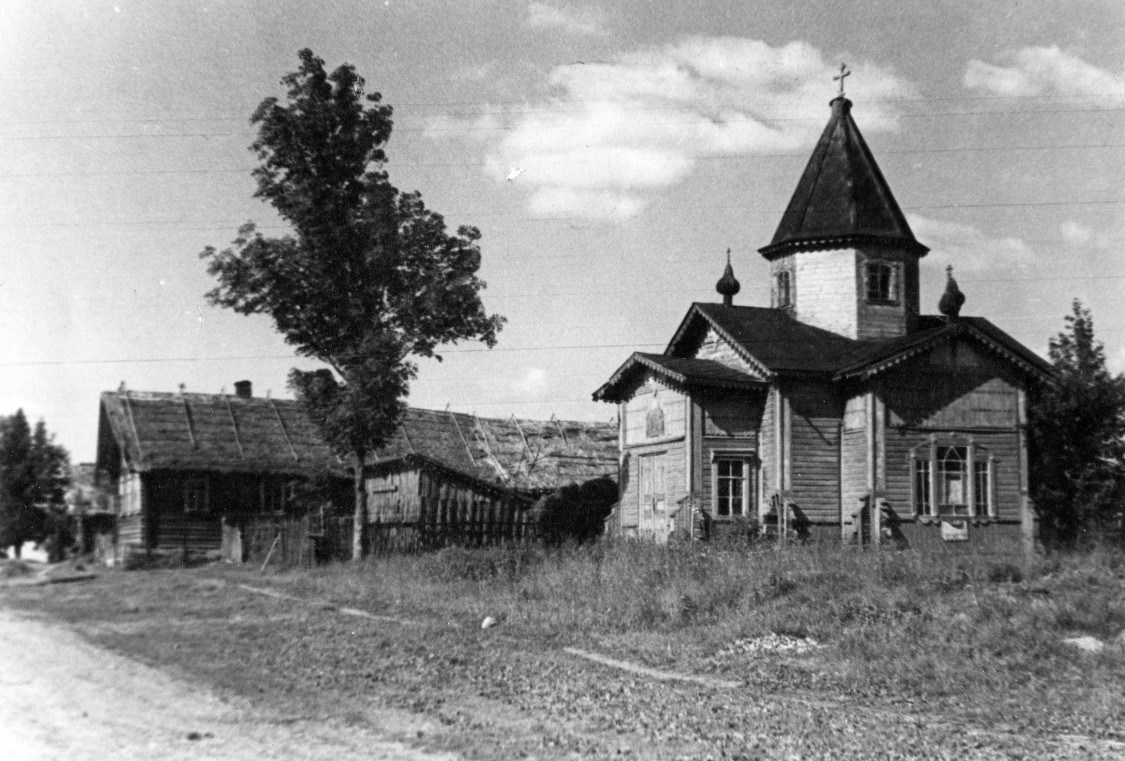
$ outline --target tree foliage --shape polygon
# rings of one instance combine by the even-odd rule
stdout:
[[[537,505],[540,535],[546,544],[560,544],[570,541],[582,543],[598,538],[604,532],[604,524],[619,496],[617,483],[609,477],[599,477],[580,484],[572,483],[541,499]]]
[[[365,81],[346,63],[328,74],[323,61],[307,49],[299,52],[300,68],[281,79],[288,92],[284,100],[266,98],[250,118],[259,133],[251,147],[258,156],[256,196],[271,204],[293,231],[280,238],[264,237],[252,223],[243,226],[232,245],[220,252],[209,246],[201,255],[220,284],[207,294],[211,303],[244,314],[266,314],[298,354],[322,361],[329,367],[311,372],[290,371],[290,384],[326,438],[340,452],[360,465],[368,452],[385,444],[402,417],[411,380],[417,376],[416,357],[440,358],[438,347],[463,340],[479,340],[492,347],[504,320],[486,313],[479,297],[486,284],[476,276],[481,260],[478,229],[464,226],[450,235],[441,216],[426,208],[419,193],[398,191],[387,178],[384,149],[392,131],[392,110],[377,93],[365,94]],[[356,466],[356,550],[361,540],[365,508],[360,469]]]
[[[1034,500],[1042,518],[1045,539],[1066,543],[1104,531],[1118,520],[1125,505],[1125,376],[1112,376],[1107,368],[1104,347],[1095,337],[1091,312],[1075,299],[1071,314],[1065,318],[1065,329],[1049,342],[1049,357],[1057,372],[1056,384],[1041,391],[1031,408],[1030,422],[1033,451]]]
[[[0,418],[0,547],[14,545],[18,548],[26,541],[43,541],[51,527],[51,512],[63,509],[66,488],[69,483],[68,452],[56,443],[41,419],[32,430],[21,408],[15,414]]]

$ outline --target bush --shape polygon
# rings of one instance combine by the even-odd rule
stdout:
[[[579,484],[571,484],[540,500],[537,506],[540,534],[544,542],[550,545],[557,545],[570,541],[581,543],[593,540],[602,535],[605,522],[618,498],[618,488],[616,482],[608,477],[601,477]]]

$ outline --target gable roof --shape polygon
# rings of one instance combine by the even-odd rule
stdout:
[[[815,248],[839,248],[861,245],[880,245],[904,248],[921,257],[929,250],[916,240],[884,177],[850,113],[852,102],[841,96],[831,102],[831,116],[813,152],[770,244],[758,250],[769,260],[793,251]]]
[[[297,401],[256,397],[246,398],[221,394],[121,391],[101,393],[97,469],[117,466],[109,460],[113,443],[131,468],[138,471],[165,469],[303,475],[311,475],[326,468],[342,473],[343,466],[320,436]]]
[[[835,372],[841,356],[856,350],[860,342],[838,334],[800,322],[780,309],[703,303],[693,303],[665,351],[666,356],[683,357],[693,349],[708,327],[714,328],[748,363],[767,377],[782,374],[825,374]]]
[[[616,423],[586,423],[577,421],[480,418],[472,414],[411,408],[407,409],[402,423],[389,443],[375,454],[371,464],[378,465],[416,455],[481,480],[525,492],[548,492],[574,482],[579,483],[605,475],[616,476],[618,467],[618,429]]]
[[[918,319],[918,330],[891,340],[858,342],[859,346],[849,354],[842,356],[836,379],[869,378],[930,350],[939,344],[960,337],[968,337],[1017,367],[1022,373],[1042,382],[1049,382],[1056,374],[1050,364],[983,317],[962,317],[952,320],[937,316],[923,316]]]
[[[593,395],[594,401],[621,401],[625,399],[623,392],[636,375],[647,370],[651,371],[668,384],[683,389],[705,387],[735,389],[750,389],[767,387],[767,383],[744,372],[713,360],[674,357],[663,355],[635,352]]]

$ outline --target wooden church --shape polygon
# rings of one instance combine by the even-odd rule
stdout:
[[[918,546],[954,541],[999,545],[1027,540],[1035,529],[1029,496],[1026,421],[1028,391],[1052,378],[1050,365],[983,317],[961,316],[964,297],[950,273],[936,316],[920,312],[919,261],[929,251],[915,237],[851,115],[851,102],[841,94],[831,102],[831,115],[770,244],[758,250],[770,264],[771,302],[769,308],[734,305],[740,287],[729,262],[717,287],[722,303],[693,303],[662,354],[635,353],[593,394],[595,400],[617,403],[620,417],[620,504],[611,519],[614,532],[664,541],[734,527],[777,537],[878,543],[893,541]]]

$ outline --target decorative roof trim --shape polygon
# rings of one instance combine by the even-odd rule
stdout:
[[[746,361],[764,380],[771,380],[777,376],[760,361],[748,352],[740,343],[699,307],[699,302],[693,302],[687,314],[666,348],[664,354],[670,354],[673,349],[685,336],[694,315],[698,315],[722,337],[742,359]]]
[[[925,353],[941,343],[962,336],[970,336],[978,341],[984,346],[1021,369],[1027,374],[1044,381],[1050,380],[1050,373],[1028,361],[980,329],[967,322],[956,321],[917,343],[882,359],[864,364],[854,364],[837,373],[833,380],[858,379],[866,380],[883,373],[921,354]]]
[[[768,381],[755,378],[747,374],[745,379],[693,378],[663,365],[640,352],[634,352],[593,395],[594,401],[621,401],[620,397],[612,392],[628,375],[639,367],[643,367],[653,373],[657,381],[670,388],[677,390],[686,390],[693,387],[740,389],[769,387]]]
[[[757,251],[770,262],[787,254],[802,251],[842,249],[856,247],[870,247],[903,249],[921,258],[931,251],[928,247],[911,238],[855,233],[845,235],[789,239],[767,245]]]

